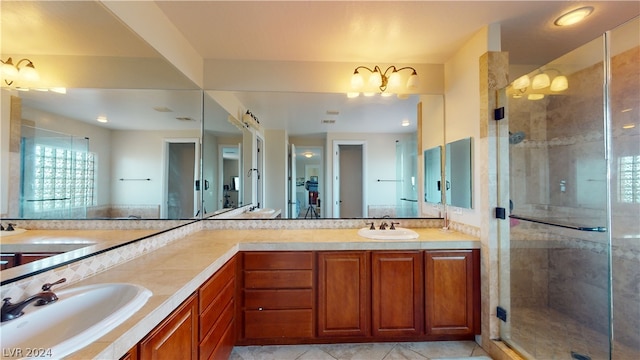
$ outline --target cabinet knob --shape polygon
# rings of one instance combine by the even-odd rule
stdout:
[[[262,311],[263,309],[264,308],[260,307],[259,306],[258,311]]]

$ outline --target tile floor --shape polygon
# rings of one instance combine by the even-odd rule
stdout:
[[[407,359],[418,360],[434,360],[438,359],[457,360],[487,360],[491,359],[483,349],[473,341],[441,341],[435,342],[380,343],[301,345],[275,346],[251,346],[235,347],[229,360],[355,360],[403,360]]]
[[[580,354],[589,356],[591,360],[628,359],[640,359],[640,349],[633,349],[620,343],[614,343],[611,358],[609,352],[609,343],[607,334],[597,332],[559,312],[548,308],[514,308],[512,312],[512,324],[511,339],[535,359],[540,360],[573,360],[570,352],[574,351]]]

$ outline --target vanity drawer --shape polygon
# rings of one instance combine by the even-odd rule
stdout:
[[[255,271],[245,271],[244,276],[244,289],[262,289],[279,288],[283,289],[300,288],[311,288],[313,285],[313,275],[311,270],[290,270],[268,271],[257,270]]]
[[[211,302],[207,308],[203,310],[201,308],[200,321],[200,341],[209,332],[218,319],[224,315],[223,313],[227,308],[230,303],[233,304],[233,297],[235,290],[234,283],[230,281],[215,300]],[[233,305],[232,307],[232,314],[233,312]]]
[[[201,334],[202,338],[199,347],[199,355],[200,359],[209,359],[214,350],[219,347],[224,345],[220,345],[229,342],[225,340],[225,335],[233,325],[234,313],[234,302],[230,301],[221,313],[220,317],[215,320],[217,320],[213,325],[207,334]]]
[[[313,308],[313,294],[312,289],[291,289],[283,290],[278,289],[274,290],[245,290],[244,297],[245,304],[245,309],[250,310],[254,310],[263,309],[267,310],[278,309],[308,309]]]
[[[224,265],[203,285],[201,287],[199,291],[199,301],[200,313],[202,313],[214,300],[229,283],[234,284],[236,266],[235,257],[231,259]]]
[[[244,270],[309,270],[313,268],[313,252],[244,252]]]
[[[255,310],[246,311],[244,329],[246,338],[251,339],[297,338],[308,338],[313,336],[313,309],[300,309],[298,310],[265,310],[261,311]]]

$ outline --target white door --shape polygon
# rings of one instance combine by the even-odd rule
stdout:
[[[289,163],[290,161],[289,168],[289,212],[288,217],[292,219],[297,218],[299,214],[299,210],[297,206],[297,200],[296,193],[297,189],[296,178],[297,173],[296,164],[296,149],[294,144],[291,144],[290,146]]]

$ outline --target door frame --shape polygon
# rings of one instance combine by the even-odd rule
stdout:
[[[175,143],[190,143],[194,144],[195,151],[194,152],[194,180],[200,180],[200,145],[201,147],[200,139],[196,137],[189,137],[185,138],[163,138],[163,174],[162,185],[163,189],[162,202],[160,209],[161,218],[167,218],[168,214],[168,191],[169,159],[170,161],[169,152],[170,144]],[[193,214],[194,218],[198,214],[200,207],[199,195],[200,191],[195,191],[195,183],[191,185],[194,190],[194,205]]]
[[[362,182],[361,186],[362,192],[362,218],[368,218],[367,199],[367,166],[366,168],[367,160],[367,140],[333,140],[333,145],[332,160],[333,164],[332,181],[333,184],[332,199],[333,218],[340,218],[340,206],[339,202],[340,192],[340,158],[339,154],[340,150],[340,145],[360,145],[362,149]]]

